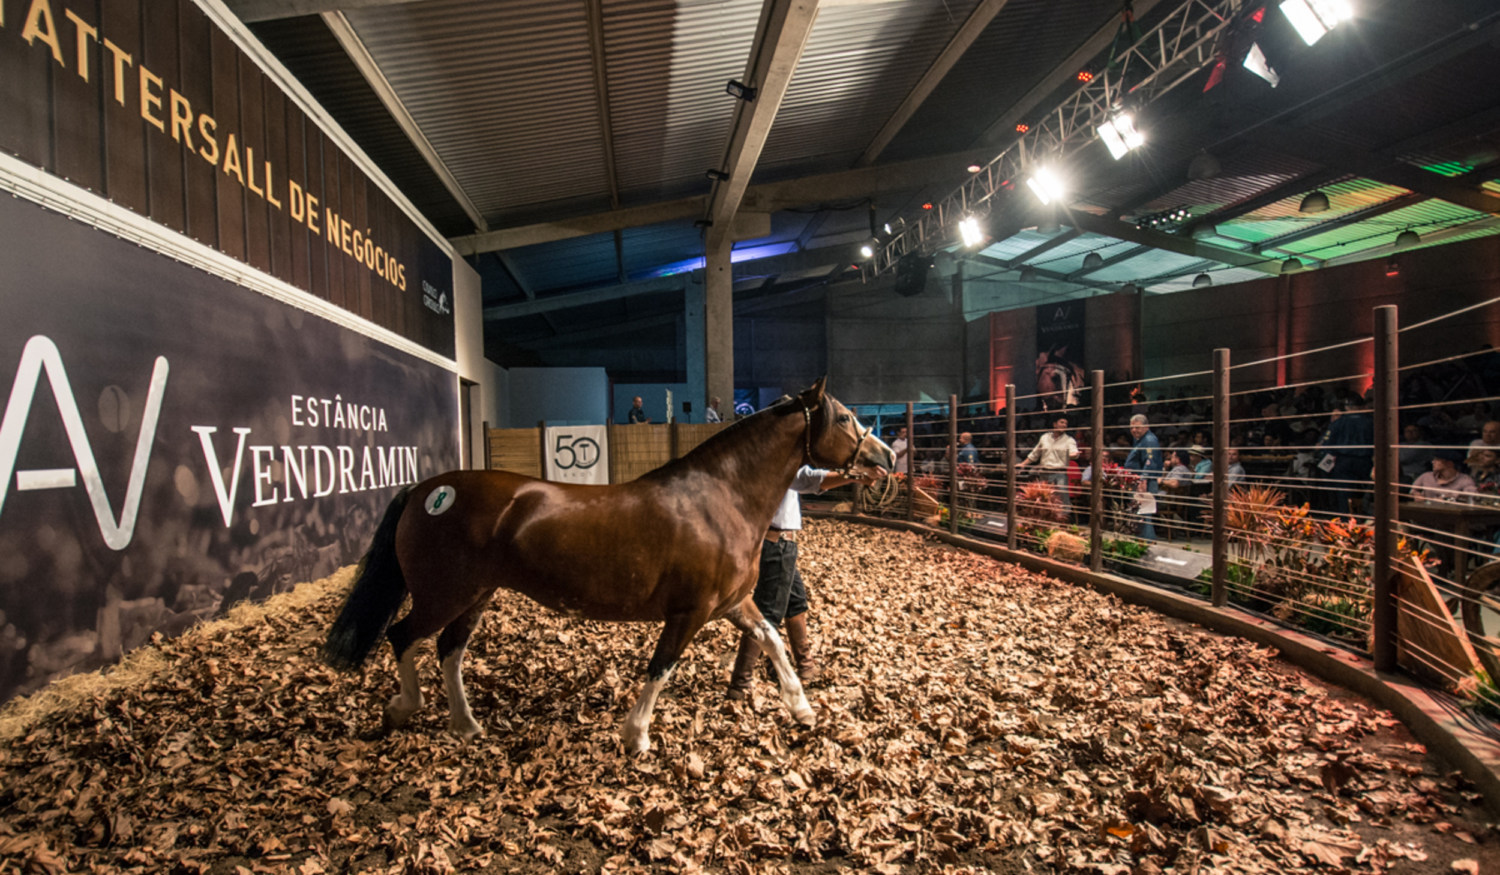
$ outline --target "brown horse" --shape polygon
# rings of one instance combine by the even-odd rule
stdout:
[[[894,466],[892,451],[823,388],[823,378],[795,398],[788,398],[723,430],[683,457],[628,483],[609,486],[555,484],[508,472],[464,470],[437,475],[398,494],[389,507],[324,646],[324,659],[346,671],[362,665],[385,631],[397,659],[401,689],[385,710],[387,728],[401,727],[423,703],[414,663],[417,643],[435,634],[450,711],[449,730],[466,739],[482,733],[467,705],[460,664],[469,638],[497,588],[513,589],[554,610],[595,620],[664,622],[640,696],[621,729],[627,751],[646,752],[654,702],[692,638],[708,622],[722,617],[754,637],[778,671],[782,699],[797,720],[811,726],[815,718],[779,637],[752,602],[761,544],[773,515],[802,464],[838,469],[858,477],[884,477]],[[409,591],[412,607],[403,619],[391,624]]]

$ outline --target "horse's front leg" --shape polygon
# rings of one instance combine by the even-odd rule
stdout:
[[[752,637],[765,655],[770,658],[778,676],[780,693],[783,703],[798,722],[810,727],[816,723],[815,714],[808,701],[801,683],[792,667],[783,642],[776,630],[763,616],[751,597],[747,595],[740,604],[726,613],[725,618],[744,634]]]
[[[667,619],[647,669],[645,684],[639,697],[627,716],[621,731],[621,737],[627,753],[643,753],[650,749],[649,729],[657,697],[668,682],[677,663],[687,646],[706,621],[706,617],[697,613],[671,615]]]

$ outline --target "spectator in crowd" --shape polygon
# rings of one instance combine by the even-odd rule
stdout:
[[[1471,478],[1475,481],[1478,492],[1493,497],[1500,497],[1500,451],[1489,449],[1480,449],[1471,453],[1469,465]]]
[[[959,435],[959,443],[956,460],[957,464],[979,465],[980,460],[979,453],[973,442],[972,434],[966,431]]]
[[[1469,445],[1468,460],[1471,465],[1477,451],[1486,449],[1500,451],[1500,421],[1491,420],[1484,423],[1480,431],[1480,437],[1473,440]]]
[[[1159,478],[1163,469],[1164,461],[1159,441],[1151,430],[1146,414],[1131,415],[1130,430],[1134,442],[1124,464],[1125,468],[1137,474],[1139,478],[1137,489],[1154,497],[1159,491]],[[1142,514],[1140,532],[1141,538],[1156,541],[1156,534],[1151,514]]]
[[[1431,463],[1432,470],[1416,478],[1411,490],[1412,499],[1423,501],[1454,501],[1462,493],[1473,493],[1477,491],[1477,485],[1471,477],[1458,469],[1458,465],[1464,458],[1462,451],[1444,448],[1436,451]]]
[[[722,400],[717,396],[713,396],[710,400],[705,412],[705,422],[710,423],[717,423],[722,422],[722,416],[719,408]]]
[[[641,396],[635,396],[632,401],[632,406],[628,414],[628,423],[649,423],[650,420],[643,408],[643,400]]]
[[[1404,482],[1411,483],[1418,477],[1430,470],[1430,463],[1434,453],[1432,445],[1426,438],[1426,430],[1418,423],[1408,423],[1403,429],[1402,443],[1398,450],[1400,472]]]
[[[897,427],[895,437],[890,444],[895,460],[895,473],[902,474],[910,474],[910,447],[908,437],[908,430],[905,425]]]
[[[1321,454],[1316,466],[1325,474],[1326,487],[1332,499],[1329,508],[1336,516],[1352,512],[1351,503],[1356,496],[1362,494],[1362,484],[1368,483],[1373,465],[1373,422],[1368,413],[1359,408],[1357,400],[1344,400],[1334,411],[1329,426],[1318,443]]]
[[[1193,470],[1193,481],[1200,484],[1211,482],[1212,461],[1206,449],[1201,444],[1194,444],[1189,450],[1189,455]]]
[[[1240,461],[1239,448],[1229,446],[1226,450],[1226,485],[1231,489],[1243,482],[1246,472]]]
[[[1068,419],[1062,414],[1054,418],[1051,431],[1042,434],[1035,446],[1025,458],[1016,465],[1018,469],[1037,462],[1042,470],[1037,479],[1052,483],[1060,496],[1066,499],[1068,495],[1068,463],[1079,456],[1079,448],[1074,438],[1067,433]]]
[[[1175,450],[1170,453],[1168,464],[1162,478],[1162,486],[1182,493],[1194,479],[1194,472],[1188,450]]]

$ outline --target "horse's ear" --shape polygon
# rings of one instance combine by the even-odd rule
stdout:
[[[824,394],[824,389],[826,381],[826,374],[818,378],[808,389],[801,393],[801,397],[805,403],[809,406],[820,403]]]

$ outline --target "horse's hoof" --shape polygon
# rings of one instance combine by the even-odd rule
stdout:
[[[465,724],[450,724],[449,730],[455,736],[461,740],[467,742],[481,737],[485,734],[483,728],[473,721]]]
[[[639,755],[648,752],[650,748],[650,741],[648,733],[643,733],[635,737],[621,736],[627,755]]]
[[[794,712],[794,718],[805,727],[810,728],[816,726],[816,716],[814,711],[810,707],[803,711]]]

